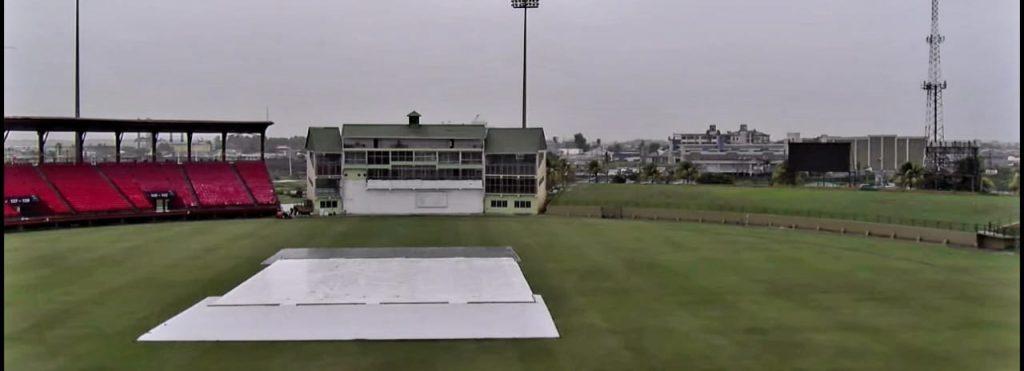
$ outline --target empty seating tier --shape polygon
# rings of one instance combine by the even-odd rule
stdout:
[[[7,218],[17,217],[20,216],[19,212],[9,204],[5,203],[4,206],[4,217]]]
[[[68,214],[73,212],[66,205],[59,194],[42,178],[34,167],[30,165],[4,165],[4,198],[34,196],[40,200],[32,209],[43,215],[53,215]]]
[[[132,206],[111,183],[94,167],[90,165],[67,165],[50,164],[39,167],[50,182],[78,213],[94,213],[132,210]]]
[[[100,170],[109,177],[137,208],[144,209],[154,208],[152,202],[147,194],[155,192],[173,192],[174,196],[171,203],[172,208],[189,208],[197,206],[197,203],[180,165],[170,163],[166,164],[146,163],[128,163],[116,164],[112,163],[99,165]]]
[[[149,198],[145,193],[140,184],[147,176],[139,174],[134,164],[102,164],[99,168],[121,191],[136,208],[145,210],[152,209],[153,205]]]
[[[257,161],[236,162],[236,168],[238,173],[250,190],[257,203],[263,205],[273,205],[278,203],[271,179],[266,167],[265,163]]]
[[[246,161],[235,165],[223,162],[178,164],[174,163],[107,163],[95,165],[81,164],[4,165],[4,190],[5,202],[16,197],[29,203],[15,205],[4,202],[5,225],[31,225],[47,223],[59,223],[118,218],[151,217],[165,213],[169,216],[191,215],[197,213],[204,215],[231,213],[246,215],[265,215],[276,210],[278,202],[266,165],[261,161]],[[173,194],[168,204],[159,203],[150,197],[164,197],[168,193]]]
[[[209,163],[191,163],[185,165],[187,175],[191,181],[201,206],[209,207],[226,206],[254,206],[253,200],[239,176],[228,163],[216,162]]]

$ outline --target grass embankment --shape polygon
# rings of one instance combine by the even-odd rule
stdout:
[[[990,222],[1004,223],[1020,220],[1020,197],[954,193],[886,191],[863,191],[843,189],[779,188],[699,185],[584,184],[574,186],[553,199],[552,205],[574,205],[613,206],[732,211],[787,215],[804,215],[817,217],[860,220],[895,224],[922,225],[953,229],[973,228],[973,224],[984,224]]]

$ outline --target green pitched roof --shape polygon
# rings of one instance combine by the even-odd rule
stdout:
[[[307,133],[305,146],[306,150],[316,152],[334,152],[339,153],[343,151],[342,141],[339,129],[336,127],[309,127]]]
[[[398,124],[344,124],[342,128],[342,137],[347,138],[421,138],[444,139],[483,139],[486,135],[486,128],[482,125],[422,124],[418,125]]]
[[[484,151],[488,154],[517,154],[534,153],[547,149],[543,128],[488,128]]]

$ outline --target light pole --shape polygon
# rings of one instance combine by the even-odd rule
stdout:
[[[522,127],[526,129],[527,107],[527,25],[527,10],[531,8],[539,8],[539,0],[512,0],[511,3],[512,7],[517,9],[521,8],[524,12],[524,16],[523,59],[523,77],[522,100]]]
[[[75,28],[75,118],[80,118],[80,86],[79,47],[79,0],[76,0],[76,9],[75,17],[76,21]]]

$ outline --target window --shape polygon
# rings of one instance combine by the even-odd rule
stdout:
[[[413,161],[413,153],[405,151],[396,151],[391,153],[391,160],[397,162],[409,162]]]
[[[356,152],[345,152],[345,164],[367,164],[367,153],[364,151],[360,151]]]
[[[371,165],[386,165],[390,163],[389,152],[385,151],[369,151],[367,154],[367,163]]]
[[[520,154],[516,155],[510,154],[502,154],[498,155],[486,155],[487,162],[486,166],[487,174],[492,175],[533,175],[537,173],[536,164],[537,155],[533,154]]]
[[[442,164],[460,164],[460,157],[458,152],[439,152],[438,155],[438,162]]]
[[[324,188],[335,189],[339,188],[339,179],[329,179],[319,178],[315,180],[315,188]]]
[[[535,177],[500,177],[488,176],[485,180],[485,193],[492,193],[515,194],[535,194],[537,189]]]
[[[507,208],[508,204],[507,200],[491,200],[489,205],[493,208]]]
[[[455,180],[459,179],[459,169],[437,169],[437,176],[439,180]]]
[[[325,154],[317,153],[315,156],[315,167],[316,175],[340,175],[341,171],[341,154]]]
[[[414,161],[421,162],[437,162],[437,152],[414,152]]]
[[[461,152],[462,164],[482,164],[482,157],[481,152]]]
[[[478,169],[462,169],[459,179],[464,180],[480,180],[482,177],[482,171]]]
[[[531,208],[532,202],[530,201],[515,201],[514,203],[514,207],[517,208]]]
[[[337,208],[338,206],[338,201],[336,200],[331,200],[329,201],[320,201],[320,207],[321,209],[326,208]]]
[[[433,166],[392,165],[391,169],[369,169],[367,176],[369,179],[382,180],[411,180],[415,179],[428,180],[436,180],[439,176],[438,170]]]

